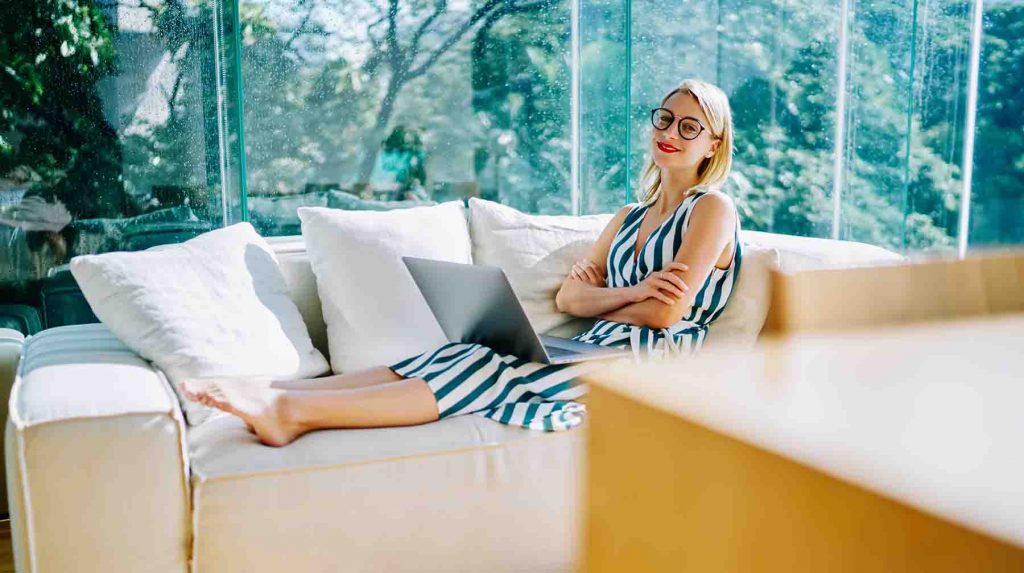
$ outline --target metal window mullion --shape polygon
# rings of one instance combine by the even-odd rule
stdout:
[[[227,125],[225,109],[225,95],[226,91],[223,62],[224,58],[222,36],[224,32],[223,21],[224,16],[223,11],[224,2],[229,0],[221,0],[215,3],[213,11],[213,27],[215,84],[217,124],[217,136],[219,151],[219,164],[222,226],[227,226],[230,222],[228,200],[231,188],[227,165],[228,158],[226,129]]]
[[[914,87],[916,71],[916,64],[918,17],[918,0],[914,0],[913,5],[911,28],[910,51],[910,59],[908,79],[907,100],[904,167],[902,197],[902,215],[900,231],[901,235],[900,245],[902,250],[907,250],[907,225],[909,205],[909,192],[911,172],[910,167],[912,152],[913,119],[914,111]]]
[[[833,178],[833,200],[832,239],[839,239],[841,206],[841,197],[845,164],[845,156],[844,152],[846,115],[847,83],[848,23],[849,0],[841,0],[840,7],[839,40],[837,59],[837,105],[835,113]]]
[[[571,131],[570,174],[571,211],[572,215],[581,215],[581,191],[580,156],[581,152],[580,139],[580,65],[580,0],[571,0],[571,95],[570,99]]]
[[[580,154],[582,150],[580,146],[580,0],[570,0],[571,12],[570,16],[571,24],[570,41],[572,52],[570,70],[572,79],[571,94],[569,98],[569,113],[571,117],[572,131],[572,144],[569,156],[569,189],[573,215],[580,215],[582,210],[582,191],[580,181]]]
[[[983,13],[983,0],[974,0],[973,4],[971,38],[971,49],[968,75],[967,98],[962,164],[962,183],[958,237],[958,255],[961,259],[966,256],[970,218],[970,200],[973,172],[973,156],[974,150],[978,84],[979,84]]]
[[[631,150],[632,142],[631,133],[632,125],[631,102],[632,52],[632,0],[623,0],[625,12],[624,32],[625,42],[625,104],[625,157],[624,161],[625,167],[625,175],[624,204],[631,202],[630,191],[632,186],[631,173]],[[634,197],[639,196],[635,192]]]
[[[241,60],[242,46],[240,15],[240,6],[241,0],[231,0],[233,4],[233,15],[232,26],[234,46],[232,63],[234,67],[235,91],[235,104],[237,136],[236,141],[238,159],[239,181],[239,199],[240,221],[249,221],[248,204],[247,169],[245,139],[244,104],[244,90],[242,64]]]

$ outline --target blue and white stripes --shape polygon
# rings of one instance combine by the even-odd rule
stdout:
[[[659,358],[667,354],[689,354],[699,349],[706,337],[708,327],[722,312],[734,287],[742,261],[742,250],[739,240],[738,220],[734,241],[736,248],[732,263],[725,269],[714,267],[696,295],[691,310],[682,320],[668,328],[660,329],[600,320],[587,332],[580,335],[576,339],[596,344],[622,346],[627,340],[636,357]],[[673,261],[682,243],[694,206],[708,192],[697,192],[684,199],[673,214],[649,235],[639,254],[635,254],[640,224],[649,207],[638,204],[631,209],[613,240],[607,261],[609,287],[633,286],[640,283],[651,273],[659,270]]]
[[[580,376],[602,365],[598,361],[566,365],[548,365],[533,363],[511,356],[504,356],[478,344],[450,343],[432,352],[416,356],[393,365],[391,369],[404,378],[423,378],[437,398],[440,417],[473,413],[507,424],[547,431],[565,430],[582,423],[586,407],[573,401],[585,394],[585,387],[577,382]],[[727,269],[714,268],[696,295],[691,312],[679,322],[664,330],[598,319],[591,329],[574,338],[578,340],[606,346],[630,347],[637,359],[689,353],[698,350],[706,337],[708,326],[721,314],[736,282],[742,258],[737,221],[735,256]],[[634,286],[672,261],[681,245],[694,205],[707,192],[698,192],[685,198],[673,214],[651,233],[637,256],[636,247],[640,225],[649,207],[638,204],[631,208],[615,236],[607,258],[608,287]]]

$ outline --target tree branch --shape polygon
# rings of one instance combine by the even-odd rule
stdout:
[[[419,28],[415,32],[409,45],[409,53],[414,54],[417,52],[419,44],[423,35],[433,23],[447,8],[447,0],[439,0],[435,6],[434,12],[426,18]]]
[[[407,73],[407,77],[411,79],[421,75],[432,66],[453,46],[461,39],[463,35],[471,29],[482,19],[490,14],[504,0],[489,0],[481,7],[454,33],[420,65],[412,69]],[[507,5],[510,0],[505,0]]]
[[[471,29],[482,19],[486,19],[485,25],[489,27],[502,17],[512,14],[529,12],[549,4],[549,0],[540,0],[524,4],[518,4],[513,0],[490,0],[482,6],[451,36],[420,65],[410,70],[405,76],[410,79],[420,76],[432,66]],[[498,9],[499,4],[504,4]]]
[[[404,58],[398,40],[398,31],[397,16],[399,9],[399,0],[389,0],[389,7],[387,16],[388,24],[388,28],[386,38],[388,49],[389,63],[392,71],[393,77],[401,78],[404,74],[400,73],[404,69],[403,62]]]
[[[288,40],[284,43],[283,50],[290,50],[293,43],[305,30],[310,20],[315,7],[312,4],[300,23]],[[304,3],[300,1],[300,5]]]

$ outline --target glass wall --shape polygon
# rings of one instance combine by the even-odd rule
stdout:
[[[0,48],[6,73],[0,74],[0,285],[2,302],[36,304],[40,289],[45,289],[50,276],[74,255],[146,248],[155,244],[178,241],[241,218],[237,107],[228,96],[228,84],[234,80],[232,43],[234,17],[228,3],[167,0],[93,2],[8,2],[2,21]]]
[[[969,246],[976,247],[1024,244],[1024,76],[1021,72],[1024,67],[1024,1],[985,1],[978,95],[978,105],[969,228]]]
[[[668,5],[643,0],[633,3],[632,55],[633,144],[630,155],[631,171],[639,176],[646,155],[649,129],[646,119],[650,109],[660,105],[662,97],[684,78],[694,77],[715,83],[725,91],[733,108],[736,137],[734,172],[726,191],[736,199],[744,228],[810,236],[828,236],[831,218],[833,126],[836,110],[835,89],[836,47],[839,18],[838,2],[725,0],[716,2],[685,1]]]
[[[529,212],[570,213],[571,131],[570,112],[571,14],[569,0],[536,0],[423,2],[408,0],[243,0],[241,7],[248,201],[251,220],[265,234],[299,233],[295,209],[303,204],[358,209],[385,209],[477,196],[498,201]]]
[[[11,3],[0,25],[0,210],[0,303],[37,303],[39,291],[72,256],[176,241],[248,217],[264,235],[298,234],[297,206],[315,205],[357,209],[387,209],[481,196],[533,213],[607,213],[634,199],[649,140],[648,112],[684,77],[698,77],[721,85],[732,101],[737,133],[734,177],[728,182],[746,229],[864,241],[899,250],[953,250],[966,221],[970,247],[1024,244],[1024,37],[1024,1],[825,0],[681,0],[669,3],[638,0],[69,0]],[[983,6],[979,74],[971,62],[974,6]],[[965,165],[972,166],[970,196],[964,197]],[[977,114],[968,114],[976,80]],[[973,157],[962,157],[973,140]]]
[[[962,156],[971,35],[971,11],[969,3],[944,1],[940,2],[862,0],[851,3],[849,10],[845,133],[840,150],[843,158],[842,191],[839,237],[872,243],[896,250],[953,250],[956,246],[962,185],[960,160]]]
[[[681,1],[673,4],[636,0],[630,2],[630,126],[629,169],[633,189],[645,159],[648,130],[644,116],[683,78],[694,77],[713,82],[725,90],[733,106],[736,134],[734,173],[727,190],[736,199],[745,228],[789,234],[859,240],[899,250],[954,249],[957,237],[971,24],[969,3],[880,0],[814,2],[799,0],[719,0],[715,2]]]
[[[577,154],[580,173],[579,187],[581,199],[580,212],[586,214],[614,212],[628,201],[631,176],[625,153],[630,147],[630,131],[633,120],[628,97],[631,76],[629,72],[630,48],[629,35],[630,5],[619,0],[590,0],[579,3],[579,92],[578,96],[579,116],[579,138]]]

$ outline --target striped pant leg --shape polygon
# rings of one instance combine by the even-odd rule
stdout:
[[[476,344],[453,343],[393,365],[391,369],[404,378],[422,378],[434,394],[438,403],[439,417],[477,413],[502,423],[535,429],[556,430],[567,429],[581,423],[585,410],[582,405],[570,401],[585,394],[585,388],[576,381],[579,376],[594,369],[598,364],[591,362],[568,365],[546,365],[528,362],[512,356],[503,356],[486,347]]]
[[[584,405],[574,401],[587,393],[587,387],[579,382],[580,377],[602,366],[601,362],[584,362],[568,365],[545,365],[531,364],[529,368],[517,368],[517,376],[506,384],[496,404],[477,412],[478,414],[501,423],[531,429],[549,431],[566,430],[581,424],[587,411]]]

